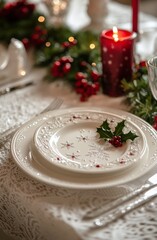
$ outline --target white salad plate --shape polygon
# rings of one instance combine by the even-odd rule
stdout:
[[[16,164],[27,174],[35,179],[47,184],[70,188],[81,189],[92,189],[108,187],[125,184],[142,176],[152,169],[156,165],[157,161],[156,157],[157,151],[157,133],[150,125],[138,117],[130,113],[120,110],[104,108],[88,108],[76,108],[57,110],[40,115],[23,125],[14,135],[11,144],[11,153]],[[125,120],[126,125],[125,130],[126,132],[130,130],[139,136],[133,141],[126,143],[123,147],[117,148],[110,146],[104,142],[100,141],[96,132],[96,128],[99,127],[107,118],[113,128],[120,121]],[[68,149],[69,145],[74,147]],[[73,157],[71,157],[76,155],[77,159]],[[113,153],[110,152],[112,147]],[[83,156],[84,161],[81,160]],[[44,136],[46,140],[43,140]],[[90,139],[88,143],[87,139]],[[42,147],[40,149],[40,143]],[[50,156],[52,153],[52,159]],[[57,162],[55,158],[58,158]],[[71,121],[71,116],[73,120]]]
[[[112,132],[113,132],[118,123],[124,120],[121,116],[111,113],[106,112],[100,113],[93,111],[81,111],[75,110],[69,113],[64,113],[55,117],[53,117],[44,122],[35,132],[31,148],[32,155],[34,159],[44,166],[53,170],[64,171],[62,172],[68,171],[68,173],[73,172],[81,174],[94,174],[96,178],[100,174],[122,174],[123,171],[129,170],[133,167],[140,161],[147,157],[147,140],[141,129],[132,122],[125,120],[125,126],[123,130],[124,133],[128,133],[131,131],[138,136],[134,141],[129,140],[120,147],[115,147],[107,141],[102,140],[97,132],[97,129],[106,119]]]

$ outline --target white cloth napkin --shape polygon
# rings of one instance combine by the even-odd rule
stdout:
[[[16,80],[22,77],[26,76],[30,69],[30,66],[28,62],[28,56],[24,46],[22,42],[21,41],[14,38],[12,38],[9,45],[7,50],[6,51],[6,57],[3,58],[3,62],[1,62],[0,75],[0,84],[6,83],[11,81]]]

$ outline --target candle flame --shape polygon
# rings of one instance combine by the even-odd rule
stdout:
[[[118,30],[116,26],[114,26],[113,29],[113,38],[116,43],[119,39],[118,34]]]

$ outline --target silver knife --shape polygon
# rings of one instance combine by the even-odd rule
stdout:
[[[14,84],[10,85],[11,86],[2,87],[0,90],[0,96],[4,95],[13,91],[24,88],[35,84],[34,83],[32,80],[28,82],[21,84],[23,83],[16,84],[18,83]]]
[[[95,219],[94,218],[94,222],[93,228],[95,229],[104,227],[118,219],[123,216],[130,212],[138,207],[139,207],[153,199],[153,198],[157,196],[157,188],[155,185],[154,188],[151,189],[147,191],[143,194],[142,194],[134,199],[129,201],[122,205],[107,212],[103,215]]]

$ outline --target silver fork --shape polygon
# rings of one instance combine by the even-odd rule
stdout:
[[[107,225],[121,217],[125,215],[129,212],[142,205],[153,199],[153,198],[157,196],[157,174],[153,174],[148,180],[145,184],[141,187],[126,195],[106,205],[105,205],[98,209],[95,209],[86,213],[86,214],[83,218],[83,220],[87,220],[88,221],[92,219],[93,223],[93,228],[98,228],[107,226]]]
[[[4,145],[7,140],[13,136],[13,135],[18,129],[19,128],[21,127],[22,123],[20,124],[14,125],[14,126],[8,129],[1,134],[0,139],[0,147]],[[63,102],[63,100],[58,98],[55,99],[43,110],[39,113],[34,116],[34,117],[46,112],[57,109],[60,107]]]

